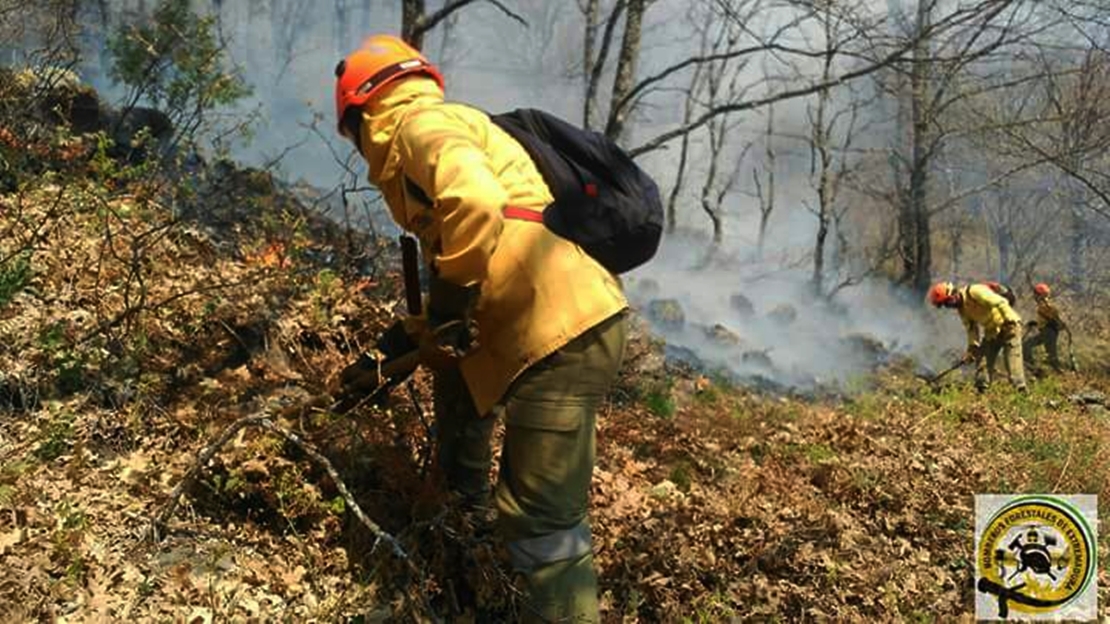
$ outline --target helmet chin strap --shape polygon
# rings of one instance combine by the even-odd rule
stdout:
[[[361,107],[349,107],[345,113],[342,122],[347,137],[352,140],[360,154],[362,153],[361,138],[361,134],[362,112]]]

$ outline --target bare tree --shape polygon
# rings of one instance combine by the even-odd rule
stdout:
[[[616,103],[624,100],[633,87],[640,51],[643,19],[647,0],[627,0],[624,29],[618,57],[610,102]],[[611,106],[604,134],[611,139],[619,142],[622,136],[629,111],[625,107]]]
[[[893,64],[887,79],[876,82],[899,101],[897,143],[890,155],[897,188],[898,251],[901,263],[900,281],[923,293],[932,280],[933,250],[933,218],[942,211],[958,206],[960,201],[1036,164],[1028,161],[1015,164],[1014,168],[973,188],[960,190],[948,198],[931,199],[932,178],[939,158],[956,139],[997,131],[993,120],[966,116],[968,103],[988,99],[1035,82],[1041,75],[1019,64],[1004,67],[1016,51],[1031,45],[1037,31],[1046,27],[1035,3],[1017,2],[983,3],[974,18],[942,33],[938,30],[938,0],[916,0],[912,5],[909,32],[903,36],[911,44],[912,56],[906,62]]]
[[[1011,16],[1010,9],[1027,3],[1020,0],[981,0],[973,3],[958,3],[942,14],[933,16],[925,26],[909,36],[892,41],[884,38],[863,49],[835,46],[839,58],[857,61],[853,68],[841,71],[825,82],[815,79],[799,86],[797,81],[786,82],[787,87],[769,91],[753,98],[724,104],[705,111],[688,123],[662,132],[628,151],[635,156],[659,149],[674,140],[705,125],[716,116],[763,107],[775,102],[813,95],[826,88],[862,78],[906,63],[924,39],[939,40],[944,34],[949,36],[944,40],[954,46],[971,41],[965,53],[951,56],[961,62],[958,66],[965,65],[1014,40],[1017,34],[1012,26],[1013,21],[1020,23],[1020,16]],[[768,36],[759,38],[754,46],[739,46],[727,54],[734,57],[761,53],[800,58],[821,58],[823,51],[795,47],[782,43],[783,35],[795,28],[804,15],[787,21]],[[689,57],[673,64],[654,75],[644,79],[631,90],[625,105],[633,105],[645,90],[707,59]],[[992,33],[989,49],[974,33]],[[998,27],[996,23],[1005,14],[1009,27]],[[766,6],[764,10],[782,10],[782,5]],[[931,9],[938,0],[923,0]],[[728,7],[728,2],[717,0],[718,4]],[[729,15],[735,20],[737,13],[730,11]]]
[[[402,22],[401,33],[404,40],[417,49],[422,49],[425,35],[434,28],[457,11],[475,3],[478,0],[447,0],[441,8],[431,13],[427,12],[425,0],[402,0]],[[526,27],[528,23],[516,13],[507,7],[499,0],[483,0],[496,7],[503,13]]]
[[[1053,205],[1053,194],[1037,187],[1026,189],[1016,184],[1002,184],[984,195],[984,214],[997,251],[998,265],[995,273],[1000,281],[1012,284],[1021,276],[1031,272],[1052,246],[1051,232],[1062,211],[1059,205]]]
[[[1068,232],[1066,245],[1069,280],[1075,290],[1082,290],[1089,272],[1084,261],[1092,235],[1090,215],[1100,215],[1110,220],[1110,179],[1104,173],[1110,151],[1110,131],[1104,122],[1110,113],[1110,54],[1091,44],[1077,59],[1068,57],[1052,59],[1043,53],[1040,58],[1044,76],[1039,92],[1024,99],[1022,103],[1035,110],[1033,123],[1006,125],[1006,135],[1012,143],[1003,149],[1009,155],[1020,154],[1027,158],[1039,158],[1051,164],[1061,175],[1058,184],[1066,191],[1058,195]]]
[[[761,181],[760,172],[758,168],[753,169],[753,180],[759,204],[760,216],[757,243],[757,258],[763,259],[766,237],[770,218],[775,208],[775,185],[776,153],[774,147],[774,107],[772,103],[767,110],[767,119],[764,143],[765,162],[763,166],[766,181]]]
[[[807,107],[807,119],[810,131],[805,138],[810,155],[810,172],[817,198],[816,205],[805,204],[818,220],[814,243],[811,285],[815,296],[824,295],[828,236],[834,224],[842,224],[848,204],[840,203],[841,186],[853,165],[850,155],[861,111],[867,104],[850,93],[850,101],[844,108],[834,109],[833,90],[830,86],[818,92],[814,102]],[[832,0],[814,1],[815,17],[819,22],[825,46],[820,81],[828,84],[835,70],[836,46],[850,41],[851,35],[844,32],[848,15],[841,3]],[[848,245],[843,228],[838,228],[839,242],[842,250]]]
[[[276,69],[273,74],[273,85],[278,85],[282,81],[298,53],[298,41],[315,8],[319,5],[311,0],[273,0],[270,10],[271,37]]]
[[[624,11],[626,0],[616,0],[610,9],[599,41],[597,32],[600,7],[599,0],[588,0],[583,9],[586,20],[583,66],[584,70],[585,91],[583,109],[583,127],[592,128],[599,87],[608,59],[616,27]],[[597,48],[596,57],[593,51]]]

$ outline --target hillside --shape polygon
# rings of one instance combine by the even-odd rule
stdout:
[[[86,138],[0,129],[0,145],[10,177],[0,198],[0,617],[5,621],[350,621],[409,621],[435,614],[451,621],[475,621],[476,602],[493,621],[511,620],[520,602],[499,545],[482,522],[462,516],[441,497],[429,464],[429,378],[420,372],[382,407],[366,406],[346,415],[288,408],[317,394],[393,319],[401,300],[393,246],[324,221],[268,174],[222,161],[166,176],[138,170]],[[912,368],[888,368],[874,379],[875,389],[838,398],[804,400],[728,383],[667,359],[641,320],[619,385],[602,412],[592,515],[605,619],[610,622],[766,620],[909,621],[970,620],[973,607],[972,496],[980,492],[1082,492],[1110,496],[1110,382],[1105,367],[1105,322],[1103,316],[1083,318],[1082,372],[1038,380],[1024,397],[999,386],[981,397],[958,375],[936,389],[913,377]],[[368,518],[397,540],[404,557],[362,524],[320,462],[295,443],[260,427],[241,428],[210,461],[156,537],[147,531],[204,447],[240,418],[265,413],[329,460]],[[1110,579],[1100,572],[1102,613],[1109,613]],[[1110,544],[1102,537],[1102,569]]]

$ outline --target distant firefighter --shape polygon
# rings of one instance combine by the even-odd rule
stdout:
[[[975,284],[958,288],[950,282],[936,283],[930,290],[928,298],[934,307],[955,309],[966,327],[968,344],[964,361],[976,363],[976,386],[981,392],[989,386],[995,373],[995,364],[1000,351],[1004,352],[1010,381],[1021,392],[1026,391],[1021,344],[1021,317],[1016,313],[1007,300],[985,284]]]
[[[1060,332],[1068,329],[1063,321],[1059,310],[1051,298],[1051,289],[1046,283],[1039,283],[1034,286],[1034,298],[1036,302],[1036,320],[1027,323],[1027,332],[1030,332],[1023,342],[1023,357],[1032,370],[1035,366],[1035,348],[1043,346],[1047,354],[1048,363],[1056,373],[1062,371],[1058,351],[1058,340]]]

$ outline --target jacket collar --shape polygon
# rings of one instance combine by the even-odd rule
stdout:
[[[443,103],[444,93],[433,79],[420,75],[400,79],[383,89],[382,93],[366,104],[363,110],[362,139],[362,153],[369,166],[369,181],[378,186],[396,176],[401,166],[401,157],[396,139],[401,122],[412,112],[422,107]]]

